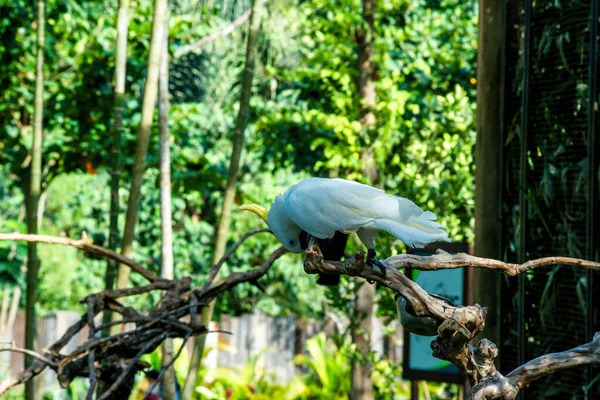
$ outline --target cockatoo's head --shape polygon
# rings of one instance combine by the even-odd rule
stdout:
[[[285,212],[283,200],[281,196],[277,196],[268,212],[265,208],[256,204],[242,205],[239,209],[253,212],[262,218],[267,224],[273,233],[288,251],[295,253],[299,253],[303,251],[300,241],[300,234],[303,230],[289,218]]]

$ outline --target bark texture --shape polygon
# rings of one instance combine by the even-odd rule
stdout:
[[[357,292],[356,305],[355,309],[358,317],[358,324],[352,328],[352,339],[357,349],[357,357],[352,364],[352,384],[350,396],[351,400],[366,400],[373,399],[373,394],[371,372],[372,366],[369,360],[369,355],[371,348],[371,338],[372,322],[374,306],[375,286],[361,281],[361,286]],[[356,30],[358,73],[358,89],[360,96],[360,121],[364,136],[368,138],[370,131],[376,123],[376,118],[374,112],[376,105],[376,94],[374,82],[374,64],[373,53],[375,0],[363,0],[362,5],[363,28]],[[376,185],[377,172],[371,150],[367,149],[362,153],[363,173],[372,185]]]
[[[253,6],[250,18],[250,24],[247,43],[245,66],[242,78],[242,85],[239,110],[232,140],[233,144],[222,208],[215,241],[212,264],[214,265],[224,254],[229,232],[232,211],[236,190],[237,179],[239,171],[244,140],[244,134],[248,121],[251,93],[257,54],[256,50],[258,41],[263,5],[262,0],[257,0]],[[196,378],[203,355],[206,336],[202,335],[196,338],[194,350],[182,396],[182,400],[190,400],[193,393]],[[202,324],[207,326],[213,315],[214,303],[202,310]]]
[[[151,39],[146,80],[144,90],[140,126],[138,130],[134,161],[131,177],[131,181],[121,253],[127,257],[132,255],[139,204],[149,142],[149,136],[152,125],[157,96],[160,65],[163,47],[165,20],[167,12],[167,0],[154,0],[154,7]],[[125,288],[129,281],[129,268],[120,264],[117,275],[117,288]]]
[[[43,138],[44,88],[44,66],[45,44],[45,0],[38,0],[37,5],[37,42],[35,92],[33,140],[31,152],[31,169],[28,192],[27,216],[27,230],[29,234],[36,234],[38,230],[38,209],[41,190],[42,136]],[[34,350],[36,326],[36,320],[35,305],[37,301],[38,287],[38,277],[39,261],[37,257],[37,247],[35,243],[28,243],[26,303],[26,318],[25,347],[30,350]],[[26,383],[25,396],[26,400],[35,400],[35,382],[31,381]],[[25,368],[29,367],[33,362],[32,358],[25,356]]]
[[[174,280],[174,264],[172,230],[171,183],[169,127],[169,78],[168,15],[165,21],[164,37],[159,79],[159,136],[160,192],[161,236],[161,279]],[[169,366],[174,356],[173,340],[167,337],[162,346],[162,364],[165,369],[163,380],[164,400],[176,400],[176,378],[174,368]]]
[[[502,78],[503,70],[503,52],[505,33],[505,2],[490,0],[479,0],[477,91],[477,136],[476,145],[475,242],[474,251],[477,256],[492,258],[500,258],[501,192],[502,126],[503,84]],[[499,276],[491,270],[475,270],[473,277],[473,291],[476,301],[489,306],[492,310],[496,310],[499,304]],[[483,334],[492,340],[499,340],[499,326],[497,320],[497,312],[492,312],[488,320]]]
[[[110,208],[109,235],[108,248],[116,252],[119,233],[118,222],[120,210],[119,195],[119,190],[121,170],[121,150],[125,93],[127,50],[127,40],[129,20],[129,0],[120,0],[118,9],[115,68],[114,109],[113,113],[114,123],[112,135],[111,154]],[[105,278],[105,289],[113,289],[117,271],[118,263],[113,260],[108,260]],[[103,315],[104,322],[109,322],[111,319],[110,311]],[[118,329],[117,325],[113,329]]]
[[[136,371],[149,366],[139,360],[143,354],[151,352],[167,338],[181,337],[184,344],[192,336],[206,333],[206,326],[198,323],[198,311],[209,304],[214,298],[241,283],[256,283],[286,250],[282,245],[259,268],[244,272],[235,272],[223,279],[215,281],[220,268],[244,241],[252,236],[267,231],[263,229],[244,234],[212,268],[208,280],[202,287],[191,288],[191,278],[172,280],[149,278],[150,284],[131,288],[108,290],[92,294],[81,300],[87,307],[87,313],[54,344],[38,353],[12,347],[0,348],[0,351],[17,351],[32,355],[37,359],[29,368],[0,382],[0,396],[11,387],[30,380],[48,367],[57,370],[59,383],[65,387],[77,376],[88,377],[91,382],[108,382],[109,386],[99,399],[127,398]],[[426,316],[437,321],[437,336],[431,344],[434,356],[452,362],[470,381],[472,388],[469,398],[481,400],[514,400],[521,389],[533,381],[563,369],[581,366],[600,365],[600,332],[595,334],[592,341],[567,351],[544,355],[528,362],[505,375],[496,370],[494,363],[499,351],[493,342],[483,338],[476,346],[471,345],[484,327],[487,310],[479,305],[456,307],[437,297],[430,294],[392,266],[406,266],[393,257],[382,261],[390,266],[383,275],[366,264],[364,252],[360,251],[343,262],[324,260],[319,247],[313,246],[305,252],[304,269],[309,274],[331,273],[348,275],[374,281],[398,293],[410,304],[415,316]],[[76,240],[38,235],[0,234],[0,240],[19,240],[73,245],[93,254],[116,258],[148,278],[147,269],[109,250],[92,245],[86,239]],[[105,337],[94,335],[105,327],[94,326],[93,317],[107,308],[123,318],[115,323],[130,323],[135,325],[134,330]],[[415,269],[434,270],[449,266],[453,269],[452,257],[458,263],[464,255],[446,256],[441,262],[439,256],[421,257],[410,255],[410,262]],[[150,312],[124,306],[120,299],[157,290],[164,292]],[[86,324],[90,329],[88,340],[69,353],[59,352]],[[498,260],[479,258],[477,267],[497,269]],[[574,259],[566,259],[573,266],[599,268],[600,264]],[[523,265],[550,266],[550,258],[528,261]],[[159,373],[159,380],[170,365],[165,365]],[[182,353],[183,344],[174,355],[174,360]],[[439,261],[440,267],[434,264]]]

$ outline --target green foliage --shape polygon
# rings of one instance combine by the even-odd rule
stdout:
[[[376,125],[365,132],[358,122],[360,109],[357,82],[355,30],[363,28],[359,0],[269,1],[260,40],[258,65],[236,204],[254,202],[268,206],[274,197],[301,179],[316,175],[363,180],[364,154],[372,156],[378,172],[377,185],[437,213],[455,241],[473,241],[473,177],[476,5],[458,1],[378,0],[375,25]],[[78,237],[85,231],[95,244],[105,245],[108,237],[110,145],[106,139],[112,126],[114,53],[116,7],[103,1],[47,0],[47,41],[43,160],[44,211],[40,233]],[[209,271],[213,239],[222,203],[244,57],[244,28],[179,57],[179,49],[230,23],[250,7],[251,1],[212,1],[180,0],[172,3],[170,24],[172,171],[175,277],[190,275],[200,285]],[[31,145],[35,52],[35,9],[25,0],[0,1],[0,88],[0,232],[25,231],[22,215],[28,176],[27,150]],[[319,335],[307,342],[308,352],[295,360],[308,371],[285,386],[275,384],[274,377],[257,367],[258,354],[237,373],[219,368],[212,383],[198,386],[198,396],[225,398],[229,388],[234,398],[273,399],[341,399],[349,394],[352,347],[342,342],[336,345]],[[302,271],[300,255],[283,256],[263,279],[265,295],[252,286],[239,286],[218,301],[217,313],[237,314],[258,309],[269,314],[319,318],[328,307],[352,316],[357,285],[353,279],[343,278],[340,287],[324,289]],[[90,258],[70,247],[39,245],[41,262],[39,306],[42,313],[59,309],[82,309],[79,300],[87,293],[102,290],[105,261]],[[140,119],[140,108],[151,27],[152,1],[136,0],[131,2],[124,123],[124,163],[120,202],[126,204],[135,135]],[[160,242],[157,137],[154,126],[143,187],[133,258],[156,272],[160,270]],[[223,267],[224,272],[258,267],[279,244],[270,234],[253,236]],[[399,367],[384,360],[374,360],[374,386],[378,398],[404,398],[407,384],[398,380]],[[0,242],[0,285],[20,284],[26,244]],[[255,215],[234,211],[229,244],[246,232],[265,225]],[[389,295],[381,293],[379,312],[395,316],[395,304]],[[403,250],[390,236],[382,235],[380,245],[393,253]],[[70,388],[71,398],[79,398],[85,387],[80,380]],[[183,380],[187,356],[175,363],[178,379]],[[145,358],[157,369],[161,362],[157,351]],[[149,304],[146,294],[135,299],[138,305]],[[352,237],[348,251],[361,246]],[[140,276],[132,275],[133,282],[142,283]],[[442,389],[430,386],[431,394]]]
[[[473,196],[474,97],[476,12],[471,3],[448,1],[424,5],[408,0],[379,1],[378,5],[375,59],[378,76],[376,80],[377,103],[375,111],[377,122],[374,128],[365,133],[359,123],[359,99],[356,87],[357,74],[354,32],[361,24],[358,1],[311,0],[300,4],[302,18],[298,44],[302,55],[295,69],[273,69],[272,74],[280,89],[274,98],[260,104],[262,117],[257,121],[257,129],[265,133],[252,142],[257,148],[265,148],[264,159],[276,165],[292,165],[310,171],[316,169],[320,174],[363,180],[364,152],[371,153],[378,171],[378,185],[391,192],[410,198],[420,205],[437,213],[455,241],[472,240]],[[310,152],[296,150],[310,148]]]
[[[211,372],[212,381],[204,384],[195,388],[199,399],[219,399],[244,400],[248,399],[257,400],[294,399],[297,398],[298,384],[293,382],[288,386],[275,383],[275,377],[273,373],[268,373],[258,366],[258,360],[266,349],[250,357],[246,364],[237,371],[230,368],[217,367],[217,369]]]
[[[360,129],[354,31],[362,25],[358,0],[270,1],[260,41],[258,74],[251,102],[251,112],[236,205],[250,200],[267,206],[275,196],[299,180],[314,175],[362,179],[363,154],[372,154],[378,171],[377,185],[439,214],[454,241],[472,240],[473,195],[474,85],[476,11],[474,4],[450,0],[422,3],[415,0],[380,0],[377,5],[375,50],[377,105],[374,111],[378,122],[370,131]],[[114,69],[115,8],[100,0],[83,2],[48,0],[48,40],[45,130],[43,153],[43,184],[46,200],[41,233],[78,237],[84,230],[98,245],[106,244],[108,231],[109,132],[112,118],[112,73]],[[241,29],[180,57],[179,49],[222,27],[248,9],[250,1],[203,2],[183,0],[173,4],[170,32],[172,110],[171,114],[175,277],[192,274],[196,283],[201,283],[209,269],[213,238],[221,206],[243,66],[245,29]],[[35,46],[34,11],[24,0],[0,1],[0,56],[0,86],[4,89],[0,106],[0,230],[24,230],[20,216],[27,179],[27,150],[30,145]],[[272,314],[292,314],[319,318],[326,298],[347,312],[355,287],[347,278],[339,291],[314,287],[314,277],[303,273],[298,256],[285,255],[265,277],[266,296],[251,286],[238,287],[218,303],[218,311],[236,314],[256,309]],[[41,310],[76,309],[83,294],[101,289],[105,264],[66,247],[40,246],[41,264],[40,301]],[[151,24],[151,1],[139,0],[131,3],[124,124],[124,174],[120,192],[121,204],[126,204],[135,133],[138,123]],[[158,272],[160,263],[156,136],[153,130],[142,194],[134,258]],[[249,240],[224,267],[224,272],[258,266],[278,244],[272,236],[264,234]],[[0,243],[0,282],[19,282],[25,245]],[[230,244],[246,231],[265,226],[256,216],[234,212]],[[382,235],[380,246],[394,253],[402,250],[388,235]],[[142,282],[134,273],[134,283]]]
[[[187,350],[184,348],[179,358],[174,362],[174,366],[177,380],[178,380],[181,386],[183,386],[189,366],[189,358]],[[141,360],[150,364],[151,368],[156,371],[160,371],[162,364],[162,347],[157,347],[152,353],[142,356]],[[182,339],[174,339],[173,344],[176,353],[179,350],[182,344]]]
[[[26,231],[26,225],[24,219],[23,197],[20,191],[15,187],[9,184],[12,177],[5,165],[0,165],[0,232]],[[11,286],[16,284],[21,283],[22,275],[21,267],[24,265],[27,255],[27,245],[23,243],[0,242],[0,287],[7,285]]]
[[[351,376],[351,357],[349,351],[348,345],[343,345],[339,348],[322,333],[321,333],[306,341],[306,348],[309,355],[297,355],[295,358],[295,363],[307,367],[308,371],[302,378],[305,388],[303,392],[306,399],[343,399],[347,398],[350,392]]]

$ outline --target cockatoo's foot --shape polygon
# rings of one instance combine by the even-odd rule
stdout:
[[[368,249],[366,262],[375,272],[375,265],[379,268],[381,276],[385,278],[386,274],[387,266],[382,262],[376,259],[376,251],[373,249]],[[375,282],[373,281],[367,280],[371,285]]]

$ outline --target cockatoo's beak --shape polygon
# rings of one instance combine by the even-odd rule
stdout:
[[[268,212],[266,208],[256,204],[245,204],[241,206],[240,205],[240,210],[244,210],[253,212],[264,220],[266,221],[268,216]]]

